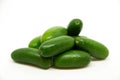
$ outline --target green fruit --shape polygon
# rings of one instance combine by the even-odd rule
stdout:
[[[55,57],[54,62],[54,66],[58,68],[76,68],[83,67],[87,66],[90,62],[90,55],[86,52],[78,50],[71,50],[66,52],[65,52]]]
[[[45,57],[51,57],[61,53],[72,48],[74,45],[74,38],[73,38],[69,36],[61,36],[54,38],[46,41],[42,43],[39,49],[40,49],[41,53],[42,56]]]
[[[16,50],[12,52],[11,56],[14,61],[22,63],[29,64],[37,66],[41,68],[47,69],[48,68],[52,65],[52,59],[50,58],[44,58],[39,55],[39,50],[34,48],[19,48],[21,49],[16,49]]]
[[[80,31],[81,32],[83,24],[81,20],[79,19],[74,19],[70,21],[67,29],[68,31],[68,35],[72,36],[76,36],[79,35]]]
[[[104,59],[108,56],[109,52],[106,46],[101,43],[100,43],[96,41],[83,36],[78,37],[80,36],[76,37],[75,40],[76,45],[79,49],[83,49],[90,53],[91,55],[92,56],[96,58],[97,59]]]
[[[41,40],[43,41],[41,42],[43,42],[50,39],[60,36],[65,35],[67,35],[67,30],[63,27],[59,26],[55,26],[55,27],[50,28],[44,32],[44,33]]]
[[[42,42],[41,41],[41,36],[40,36],[33,38],[30,42],[28,46],[30,48],[34,48],[38,49]]]

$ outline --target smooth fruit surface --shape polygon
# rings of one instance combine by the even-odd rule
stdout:
[[[17,62],[29,64],[37,66],[41,68],[45,68],[45,69],[49,68],[52,64],[52,59],[50,58],[44,58],[39,55],[39,50],[34,48],[19,48],[21,49],[17,49],[12,52],[11,56],[13,60]]]
[[[109,52],[106,46],[101,43],[91,39],[84,36],[79,36],[75,38],[75,41],[76,45],[79,49],[83,49],[90,53],[91,55],[92,56],[96,58],[97,59],[104,59],[108,56]]]
[[[67,28],[68,34],[68,35],[72,36],[76,36],[79,35],[80,31],[81,32],[83,24],[81,20],[79,19],[74,19],[70,21]]]
[[[41,41],[43,42],[50,39],[60,36],[65,35],[67,35],[67,30],[63,27],[59,26],[55,26],[55,27],[50,28],[44,32],[44,35],[43,33]]]
[[[72,48],[74,45],[74,38],[73,38],[69,36],[59,36],[61,37],[57,37],[46,41],[41,44],[40,48],[39,48],[42,56],[45,57],[51,57],[61,53]]]
[[[72,50],[65,52],[61,54],[56,57],[55,56],[54,62],[54,66],[58,68],[75,68],[87,66],[90,62],[90,55],[86,52],[78,50]]]
[[[42,42],[41,41],[41,36],[40,36],[33,38],[29,43],[28,47],[30,48],[34,48],[38,49]]]

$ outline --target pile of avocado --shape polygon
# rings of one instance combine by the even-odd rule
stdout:
[[[16,62],[21,63],[33,65],[41,68],[46,69],[50,68],[51,66],[57,68],[79,68],[87,66],[93,58],[94,59],[101,60],[106,59],[107,55],[108,57],[109,52],[106,46],[101,43],[98,42],[92,39],[88,38],[84,36],[79,35],[79,34],[81,31],[83,26],[83,22],[79,19],[76,18],[76,19],[71,20],[68,25],[67,28],[65,28],[61,26],[57,26],[50,28],[44,32],[42,36],[35,37],[33,40],[31,40],[27,48],[22,48],[14,50],[11,54],[12,59]]]

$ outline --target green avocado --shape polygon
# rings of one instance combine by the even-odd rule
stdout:
[[[68,35],[72,36],[76,36],[80,34],[78,33],[80,33],[82,29],[83,23],[81,20],[76,18],[76,19],[71,20],[68,25],[67,30],[68,31]]]
[[[55,27],[50,28],[44,32],[44,35],[43,33],[41,41],[43,42],[56,37],[64,35],[67,35],[67,29],[63,27],[59,26],[55,26]]]
[[[56,68],[76,68],[83,67],[87,66],[90,62],[90,55],[86,52],[79,50],[69,50],[71,51],[67,51],[55,57],[54,62],[55,63],[53,63]]]
[[[74,38],[69,36],[61,36],[54,38],[46,41],[42,43],[39,49],[41,53],[40,52],[41,56],[46,57],[51,57],[61,53],[72,48],[74,45]]]
[[[91,39],[84,36],[79,36],[75,38],[75,45],[76,45],[78,49],[82,49],[88,52],[89,52],[90,55],[97,59],[103,59],[107,58],[107,57],[109,53],[109,52],[106,46],[101,43]]]
[[[52,59],[50,58],[42,58],[44,57],[40,56],[39,51],[38,49],[32,48],[19,48],[21,49],[17,49],[12,52],[11,56],[13,60],[20,63],[29,64],[37,66],[41,68],[47,69],[48,68],[52,65]]]
[[[41,41],[41,36],[40,36],[33,38],[29,43],[28,47],[30,48],[34,48],[38,49],[42,42]]]

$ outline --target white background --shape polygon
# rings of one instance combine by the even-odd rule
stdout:
[[[0,0],[0,80],[48,80],[46,79],[53,80],[120,80],[120,28],[120,0]],[[45,30],[55,25],[67,27],[69,21],[74,18],[80,18],[83,22],[83,29],[81,33],[81,34],[98,41],[106,45],[110,51],[109,56],[106,60],[100,61],[92,61],[89,65],[88,67],[80,69],[57,69],[51,68],[47,70],[45,70],[31,66],[16,63],[12,60],[10,56],[12,51],[18,48],[25,47],[27,47],[28,44],[31,39],[37,36],[42,35]]]

